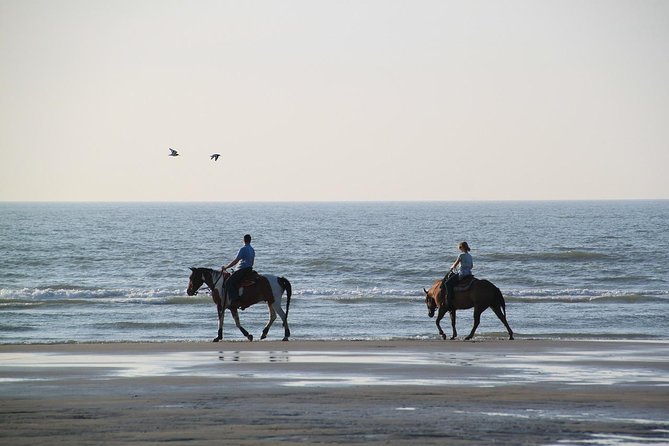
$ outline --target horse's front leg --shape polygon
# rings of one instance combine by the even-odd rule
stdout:
[[[437,317],[436,322],[435,322],[438,329],[439,333],[443,340],[445,340],[446,336],[440,324],[441,321],[446,313],[446,307],[442,305],[439,309]]]
[[[456,311],[454,308],[450,313],[450,316],[452,327],[453,336],[449,339],[453,340],[457,338],[456,321]]]
[[[241,325],[237,308],[230,308],[230,311],[235,321],[236,326],[249,341],[253,341],[253,336],[245,329],[241,326]]]
[[[217,305],[218,319],[218,328],[217,337],[213,339],[213,342],[218,342],[222,340],[223,338],[223,331],[224,313],[224,309],[221,305]]]
[[[272,305],[268,305],[269,313],[269,320],[265,327],[264,328],[261,336],[261,340],[266,338],[271,327],[276,318],[276,312],[273,307]]]

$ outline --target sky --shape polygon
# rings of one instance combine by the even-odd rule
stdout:
[[[175,1],[171,0],[0,0],[0,201],[349,201],[669,199],[669,2],[661,0],[554,0],[400,0]],[[179,151],[180,157],[168,157],[170,147]],[[222,154],[216,163],[208,158],[213,152]]]

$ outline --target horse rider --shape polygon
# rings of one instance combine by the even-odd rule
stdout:
[[[239,250],[235,259],[221,270],[225,270],[239,264],[237,270],[226,280],[225,285],[226,290],[231,300],[231,304],[238,300],[239,300],[239,286],[244,279],[252,270],[253,264],[254,264],[255,252],[251,244],[251,235],[247,234],[243,238],[244,244]]]
[[[454,287],[466,278],[472,275],[473,259],[469,252],[471,250],[467,242],[463,240],[458,247],[461,252],[442,281],[442,289],[446,288],[447,292],[447,311],[454,311]],[[455,268],[459,266],[459,270],[456,274]]]

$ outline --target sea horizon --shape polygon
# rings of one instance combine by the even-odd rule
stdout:
[[[419,199],[413,200],[381,200],[373,199],[367,200],[363,199],[359,200],[238,200],[220,200],[216,201],[208,200],[111,200],[0,200],[0,204],[83,204],[87,203],[96,204],[112,203],[124,204],[210,204],[310,204],[383,203],[400,204],[423,203],[455,203],[460,204],[469,203],[545,203],[613,202],[658,202],[665,201],[669,202],[669,198],[563,198],[556,199],[467,199],[423,200]]]

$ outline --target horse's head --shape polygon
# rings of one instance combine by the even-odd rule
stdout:
[[[426,295],[425,300],[428,310],[428,316],[433,319],[437,306],[436,301],[424,287],[423,289]]]
[[[189,278],[189,282],[187,290],[187,296],[193,296],[197,294],[199,288],[203,285],[204,281],[204,275],[201,269],[190,267],[192,272]]]

